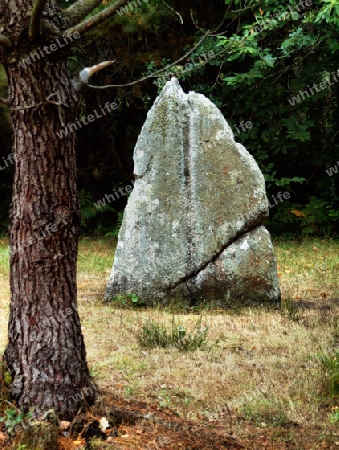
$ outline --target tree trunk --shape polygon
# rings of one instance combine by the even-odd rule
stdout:
[[[57,134],[67,125],[76,121],[77,97],[68,73],[65,50],[58,50],[29,65],[19,65],[22,58],[28,56],[23,44],[2,57],[8,77],[11,108],[41,104],[31,109],[10,111],[14,132],[14,144],[13,153],[15,160],[14,188],[10,217],[10,267],[11,302],[8,336],[9,340],[4,357],[13,378],[11,397],[27,411],[32,406],[39,413],[53,408],[63,420],[73,419],[84,399],[91,405],[95,397],[96,389],[90,378],[86,361],[85,348],[77,308],[76,268],[80,219],[76,182],[75,136],[73,131],[60,139]],[[48,103],[48,99],[61,105]]]

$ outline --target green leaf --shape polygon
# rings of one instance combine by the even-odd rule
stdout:
[[[269,67],[273,67],[275,62],[278,58],[277,57],[273,57],[273,56],[269,54],[263,57],[263,61],[265,61],[265,62]]]

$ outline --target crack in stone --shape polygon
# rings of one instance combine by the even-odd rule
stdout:
[[[188,101],[185,106],[185,118],[183,122],[183,126],[182,130],[183,136],[183,166],[184,184],[185,196],[187,207],[188,214],[186,216],[187,219],[185,224],[187,228],[186,236],[187,238],[187,251],[186,264],[189,269],[192,258],[191,256],[194,251],[193,232],[192,213],[192,171],[190,166],[191,158],[191,150],[192,146],[191,139],[191,106]]]
[[[225,245],[223,245],[221,249],[208,261],[204,263],[198,268],[187,275],[186,275],[176,282],[173,286],[169,286],[166,290],[166,292],[172,291],[184,283],[188,282],[191,278],[195,277],[210,264],[217,260],[224,250],[235,242],[239,240],[244,235],[253,231],[259,227],[264,225],[265,220],[266,216],[266,211],[261,211],[255,222],[240,231],[233,237],[229,239]]]

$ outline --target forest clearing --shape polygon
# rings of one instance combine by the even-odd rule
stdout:
[[[207,304],[195,309],[186,309],[177,305],[144,309],[123,298],[118,304],[105,304],[102,300],[111,267],[114,241],[106,239],[83,238],[80,243],[78,267],[78,304],[90,372],[99,388],[101,398],[97,405],[89,409],[86,420],[90,423],[96,418],[106,417],[111,427],[109,431],[113,436],[91,448],[138,449],[203,449],[243,448],[254,449],[339,449],[339,432],[338,399],[332,397],[330,385],[331,375],[320,359],[326,355],[335,362],[338,376],[339,360],[334,358],[339,336],[338,253],[339,242],[332,240],[311,239],[290,241],[278,240],[274,241],[282,292],[282,307],[278,309],[261,307],[219,310]],[[179,325],[187,331],[208,328],[204,345],[194,350],[183,351],[176,347],[162,348],[139,347],[138,340],[143,324],[165,324],[168,330]],[[1,349],[6,345],[10,293],[9,286],[8,240],[2,240],[0,249]],[[60,430],[60,448],[85,448],[85,439],[73,432],[72,438],[63,437]],[[112,417],[121,419],[122,423],[112,426]]]

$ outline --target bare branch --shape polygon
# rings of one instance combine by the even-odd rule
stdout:
[[[26,110],[39,107],[40,106],[54,105],[60,107],[60,106],[64,106],[69,107],[66,104],[54,101],[44,101],[33,105],[25,106],[21,106],[8,108],[12,111],[25,110]]]
[[[102,3],[102,0],[78,0],[78,1],[66,9],[65,14],[67,18],[68,16],[69,22],[69,26],[73,26],[79,23],[97,6]]]
[[[88,87],[95,89],[101,89],[121,87],[125,87],[134,85],[138,83],[146,80],[150,78],[154,78],[158,77],[172,67],[176,65],[183,60],[193,53],[196,48],[206,39],[210,32],[211,31],[207,31],[192,49],[191,49],[180,58],[174,62],[159,70],[149,75],[142,78],[126,84],[118,85],[110,85],[100,86],[88,85]]]
[[[10,103],[9,99],[6,99],[0,98],[0,104],[6,105],[6,106],[10,105]]]
[[[59,97],[58,93],[52,93],[42,101],[36,104],[25,106],[10,107],[9,109],[12,111],[26,110],[39,107],[39,106],[43,106],[52,105],[57,106],[59,113],[59,117],[60,115],[60,110],[61,106],[63,106],[68,108],[70,107],[66,104],[62,102],[58,101],[54,101],[50,100],[51,98],[55,96]],[[64,125],[62,121],[61,119],[62,125]]]
[[[36,1],[32,9],[32,13],[30,22],[29,31],[29,39],[33,41],[36,41],[39,37],[40,36],[41,20],[43,10],[47,1],[48,0],[36,0]]]
[[[236,10],[233,10],[230,12],[235,13],[242,12],[248,10],[248,9],[252,9],[254,7],[260,6],[260,3],[257,3],[253,5],[254,1],[252,0],[249,4],[249,5],[244,7],[244,8]]]
[[[3,35],[0,35],[0,45],[4,46],[2,47],[10,48],[12,45],[12,43],[9,38]]]
[[[116,61],[105,61],[93,66],[83,69],[78,75],[78,77],[72,80],[74,88],[78,91],[80,90],[83,85],[88,84],[90,77],[99,71],[113,64]]]
[[[231,5],[231,2],[225,12],[224,16],[218,27],[212,32],[214,33],[210,33],[210,36],[218,36],[222,34],[224,34],[228,31],[226,31],[223,33],[216,34],[220,28],[221,28],[225,21],[230,9]],[[193,16],[193,11],[194,10],[190,9],[190,13],[192,21],[198,30],[203,31],[197,24]],[[233,21],[228,25],[226,27],[227,29],[229,25],[233,23]]]
[[[41,106],[44,104],[41,101],[40,103],[28,106],[22,106],[14,107],[10,108],[11,111],[24,110],[26,110]]]
[[[114,14],[116,10],[125,5],[129,0],[118,0],[115,4],[108,7],[106,9],[90,18],[71,28],[67,30],[63,33],[63,36],[66,37],[75,33],[76,32],[82,34],[89,31],[93,28],[100,24],[110,17]]]
[[[172,10],[179,18],[178,20],[182,25],[183,23],[183,19],[181,15],[173,8],[164,1],[166,0],[161,0],[164,5],[168,8]]]

